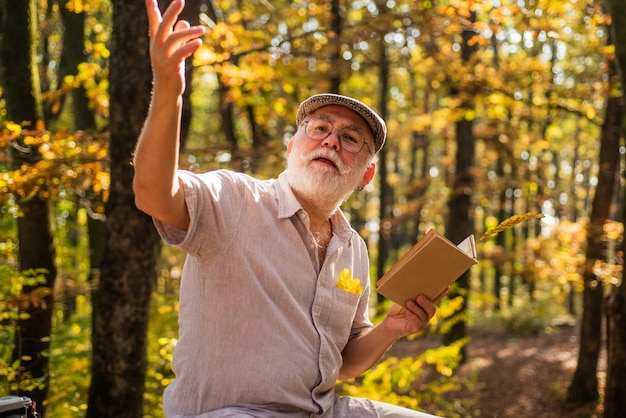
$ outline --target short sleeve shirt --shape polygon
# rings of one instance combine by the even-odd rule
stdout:
[[[163,409],[168,416],[221,416],[217,411],[236,410],[253,411],[252,416],[332,416],[334,388],[342,362],[341,352],[350,338],[373,327],[368,317],[369,281],[369,264],[366,246],[339,209],[331,218],[333,234],[320,269],[307,215],[292,193],[284,172],[278,179],[258,180],[241,173],[220,170],[198,175],[184,171],[180,172],[191,221],[187,232],[154,221],[165,242],[179,247],[187,253],[181,281],[179,313],[179,335],[172,366],[176,377],[166,390]],[[344,290],[338,283],[346,275],[352,280],[359,280],[361,289]]]

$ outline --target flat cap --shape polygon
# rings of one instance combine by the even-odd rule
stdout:
[[[376,153],[382,148],[385,142],[387,131],[385,122],[380,116],[369,107],[363,103],[355,99],[345,96],[327,93],[325,94],[318,94],[310,97],[301,103],[298,109],[296,117],[296,125],[299,126],[306,116],[320,108],[331,105],[336,105],[345,107],[359,114],[366,122],[370,128],[373,137]]]

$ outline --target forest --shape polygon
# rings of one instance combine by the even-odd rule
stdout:
[[[626,213],[624,92],[626,61],[626,5],[619,0],[259,0],[186,0],[182,19],[207,28],[202,46],[186,64],[180,167],[197,172],[226,168],[272,179],[284,169],[285,145],[294,132],[297,104],[314,93],[333,92],[355,97],[374,108],[387,122],[389,140],[377,156],[376,179],[342,206],[369,249],[372,285],[429,229],[436,229],[457,243],[470,234],[476,235],[479,263],[457,280],[425,332],[397,344],[401,347],[428,344],[426,350],[393,351],[362,377],[336,383],[340,393],[374,398],[448,417],[496,416],[475,407],[477,382],[457,372],[471,359],[469,347],[493,329],[520,340],[556,333],[564,325],[576,329],[575,370],[557,396],[562,404],[586,405],[590,417],[626,417],[626,286],[622,286],[624,217]],[[162,243],[151,219],[134,206],[132,155],[148,109],[152,88],[145,0],[0,0],[0,396],[19,395],[34,399],[43,417],[162,417],[162,391],[173,378],[171,359],[177,340],[178,293],[184,254]],[[374,293],[370,305],[375,319],[385,312],[389,302]],[[544,416],[539,404],[531,416]],[[170,2],[159,0],[162,11]]]

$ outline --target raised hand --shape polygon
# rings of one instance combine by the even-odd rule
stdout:
[[[155,93],[161,91],[167,95],[180,96],[185,90],[185,59],[192,55],[202,44],[200,37],[205,33],[205,28],[201,26],[190,26],[189,22],[177,19],[184,7],[184,0],[173,0],[162,16],[156,0],[146,0],[146,6],[149,23],[150,51],[154,82]]]

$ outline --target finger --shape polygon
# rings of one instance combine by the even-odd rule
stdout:
[[[166,38],[170,35],[177,20],[184,7],[184,0],[173,0],[164,13],[155,34],[155,40],[159,42],[164,42]]]
[[[161,13],[156,0],[146,0],[146,9],[148,18],[149,28],[149,33],[148,33],[151,38],[154,38],[160,22],[162,21]]]
[[[190,56],[201,46],[202,42],[198,38],[188,42],[183,46],[175,51],[175,52],[172,56],[172,60],[178,62],[184,60]]]
[[[175,31],[181,31],[179,30],[189,29],[191,26],[189,22],[185,20],[179,20],[175,25]]]
[[[436,309],[435,305],[427,298],[421,294],[416,300],[410,300],[407,304],[407,308],[413,313],[419,317],[423,320],[428,321],[434,316]]]
[[[204,26],[199,26],[189,27],[187,21],[179,25],[177,23],[177,28],[181,27],[172,33],[164,45],[167,49],[171,49],[172,53],[172,58],[178,57],[182,54],[188,56],[190,52],[192,53],[199,48],[202,43],[202,39],[198,39],[204,34],[205,30]]]

